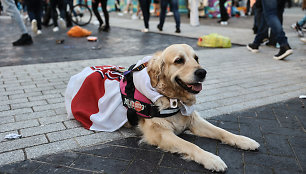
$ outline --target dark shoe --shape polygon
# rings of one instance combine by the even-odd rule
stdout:
[[[181,32],[180,28],[177,28],[175,32],[176,33],[181,33]]]
[[[252,43],[251,43],[247,45],[247,49],[254,53],[260,52],[259,51],[259,45]]]
[[[109,25],[105,25],[103,26],[102,27],[102,31],[107,32],[110,30],[110,26]]]
[[[296,23],[291,25],[292,28],[295,29],[298,34],[299,37],[303,37],[304,35],[302,28],[298,23],[297,21]]]
[[[102,32],[103,30],[103,26],[102,25],[104,24],[100,24],[98,30],[98,32]]]
[[[267,46],[276,48],[276,43],[274,42],[268,41],[265,45]]]
[[[33,43],[32,37],[28,34],[26,34],[28,33],[24,34],[16,41],[12,43],[14,47],[15,46],[20,46],[29,45]]]
[[[158,24],[157,27],[159,30],[160,31],[162,31],[163,30],[161,26]]]
[[[280,47],[279,53],[275,55],[274,56],[273,58],[277,60],[282,60],[291,54],[292,54],[293,51],[289,45],[284,46]]]

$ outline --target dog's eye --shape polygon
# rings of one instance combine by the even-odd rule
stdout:
[[[185,60],[183,57],[179,57],[175,59],[174,63],[179,64],[184,64]]]
[[[194,58],[199,64],[199,58],[196,56]]]

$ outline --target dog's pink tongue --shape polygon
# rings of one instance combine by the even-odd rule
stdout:
[[[202,89],[202,84],[200,83],[196,83],[198,84],[188,85],[188,87],[192,87],[192,90],[197,91],[201,91]]]

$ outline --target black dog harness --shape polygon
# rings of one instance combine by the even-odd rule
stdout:
[[[174,108],[169,108],[159,111],[159,110],[158,106],[156,106],[136,89],[135,88],[133,81],[133,72],[141,71],[142,70],[146,67],[147,63],[144,63],[135,68],[134,69],[135,64],[131,66],[130,66],[129,70],[123,73],[124,74],[123,83],[119,83],[121,84],[119,85],[126,84],[123,92],[121,87],[121,93],[123,104],[127,109],[127,117],[130,124],[134,126],[138,124],[138,117],[149,118],[158,117],[163,118],[172,116],[180,112],[180,110],[177,106]],[[137,92],[137,95],[143,95],[141,96],[145,98],[145,100],[137,99],[134,97]]]

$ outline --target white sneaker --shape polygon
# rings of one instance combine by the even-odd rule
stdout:
[[[59,25],[61,29],[66,29],[66,24],[63,18],[60,18],[59,21]]]
[[[221,21],[220,24],[223,25],[228,25],[228,22],[226,21]]]
[[[37,35],[41,35],[42,33],[41,29],[40,31],[39,29],[37,32]]]
[[[34,18],[31,23],[31,28],[34,34],[37,34],[38,29],[37,24],[37,22]]]
[[[133,20],[137,20],[138,18],[136,14],[133,14],[131,18]]]
[[[301,41],[305,43],[306,43],[306,38],[302,37],[304,38],[300,38]]]
[[[145,28],[140,31],[145,33],[149,32],[149,29],[147,28]]]
[[[53,30],[53,32],[58,32],[59,30],[59,28],[58,27],[54,27]]]

